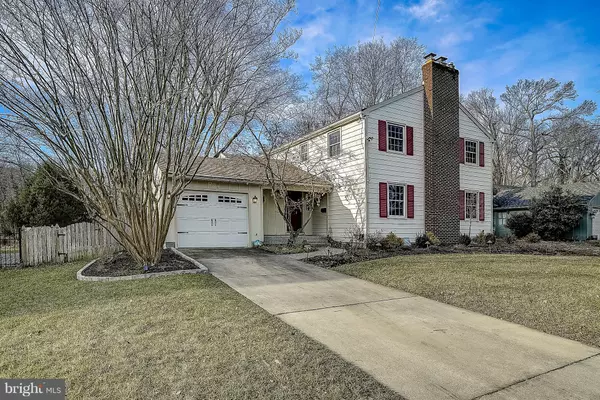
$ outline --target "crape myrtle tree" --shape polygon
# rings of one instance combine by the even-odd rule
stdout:
[[[298,148],[292,150],[282,145],[293,137],[293,121],[282,118],[255,125],[251,131],[254,140],[244,149],[243,153],[249,155],[248,160],[264,172],[264,177],[268,187],[277,211],[286,224],[288,235],[287,246],[292,246],[311,220],[314,209],[318,207],[324,195],[331,189],[327,183],[325,171],[327,167],[322,157],[301,158]],[[294,226],[294,213],[302,212],[302,219],[300,228]],[[301,196],[293,197],[291,192],[302,191]],[[297,173],[300,169],[308,173],[302,174]]]
[[[0,127],[19,138],[39,161],[58,166],[78,189],[78,195],[95,219],[105,224],[140,266],[157,264],[178,198],[206,157],[225,151],[256,117],[273,111],[297,90],[298,80],[280,67],[280,59],[291,56],[288,50],[300,33],[285,27],[285,18],[294,7],[293,0],[129,0],[0,0],[0,110],[6,109],[0,117]]]

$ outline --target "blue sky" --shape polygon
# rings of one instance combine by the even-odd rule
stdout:
[[[528,1],[492,1],[484,2],[465,0],[407,0],[403,1],[381,0],[376,36],[388,41],[397,36],[415,37],[427,47],[427,51],[446,56],[460,70],[461,94],[484,86],[492,88],[497,96],[503,93],[506,85],[514,83],[520,78],[536,79],[553,77],[560,81],[573,80],[579,94],[578,103],[588,98],[600,104],[600,5],[594,1]],[[354,44],[372,39],[378,0],[297,0],[297,12],[290,16],[290,25],[303,30],[303,36],[293,47],[298,56],[291,66],[292,70],[303,75],[306,82],[310,82],[310,63],[330,46]]]

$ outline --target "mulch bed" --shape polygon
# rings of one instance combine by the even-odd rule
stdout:
[[[557,256],[600,256],[600,245],[594,245],[590,243],[560,242],[546,242],[532,243],[521,241],[509,244],[500,240],[492,246],[478,245],[431,246],[427,248],[404,247],[396,250],[380,250],[364,249],[328,256],[317,256],[308,258],[306,262],[325,268],[332,268],[341,265],[384,258],[408,255],[437,254],[473,254],[484,253],[507,254],[523,254]]]
[[[100,258],[84,271],[83,270],[82,275],[87,276],[114,277],[126,276],[147,273],[167,272],[180,270],[197,269],[196,265],[167,249],[164,249],[158,264],[150,267],[148,271],[144,271],[143,268],[136,264],[132,257],[124,251],[120,252]]]
[[[306,253],[308,249],[308,253],[318,251],[320,247],[314,246],[310,246],[306,247],[301,245],[290,246],[284,245],[262,245],[259,249],[270,253],[277,254],[293,254]]]

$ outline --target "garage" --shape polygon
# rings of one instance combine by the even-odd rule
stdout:
[[[248,195],[240,193],[216,192],[183,192],[177,205],[176,217],[177,235],[177,245],[181,248],[207,248],[224,248],[247,247],[249,242],[248,229]]]

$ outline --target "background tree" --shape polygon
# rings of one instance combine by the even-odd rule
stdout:
[[[553,187],[538,198],[532,200],[530,208],[533,219],[532,227],[534,232],[538,233],[544,240],[561,240],[568,239],[568,234],[580,223],[581,219],[587,212],[587,207],[578,196],[568,192],[564,192],[560,187]]]
[[[324,57],[317,57],[315,62],[312,66],[313,78],[315,88],[313,101],[320,105],[327,116],[328,122],[332,122],[361,109],[377,103],[416,87],[421,84],[421,70],[422,58],[425,52],[425,47],[414,38],[406,38],[398,37],[389,44],[379,40],[351,46],[336,47],[329,50]]]
[[[37,158],[59,167],[78,190],[77,195],[93,213],[92,217],[108,225],[124,247],[140,265],[155,264],[159,259],[178,196],[189,183],[205,157],[226,150],[254,119],[276,111],[298,90],[298,79],[279,67],[281,58],[288,56],[288,50],[300,33],[281,24],[294,5],[293,0],[220,0],[204,2],[193,1],[135,0],[125,2],[118,0],[0,0],[0,105],[9,111],[0,117],[0,126],[23,141]]]
[[[577,94],[572,81],[562,84],[554,79],[526,80],[520,80],[515,84],[507,87],[505,92],[500,97],[508,109],[520,116],[520,124],[510,133],[523,139],[526,146],[526,161],[529,184],[536,187],[540,180],[540,168],[543,161],[543,152],[547,146],[549,138],[556,130],[555,128],[560,121],[578,117],[591,115],[596,109],[595,103],[587,100],[574,108],[570,108],[564,104],[566,100],[576,100]]]
[[[64,226],[89,220],[88,214],[84,204],[70,193],[78,193],[77,189],[55,165],[46,164],[39,167],[20,190],[17,195],[9,204],[6,210],[6,219],[13,226],[48,226],[55,225]]]

